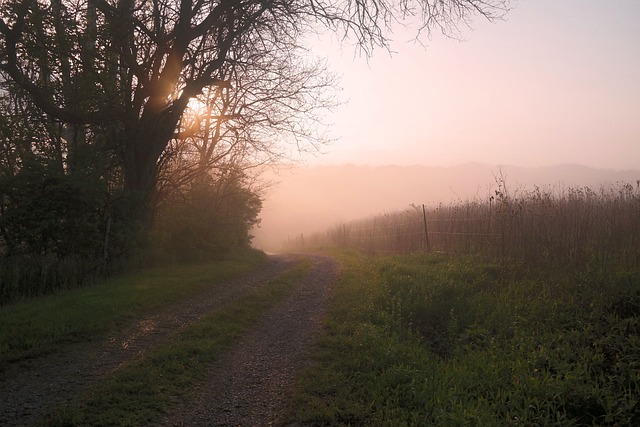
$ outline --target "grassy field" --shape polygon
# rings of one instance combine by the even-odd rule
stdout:
[[[374,425],[378,426],[467,425],[537,425],[578,426],[591,425],[628,426],[640,424],[640,268],[618,270],[607,276],[568,274],[563,269],[531,268],[530,264],[502,263],[470,255],[423,254],[419,255],[371,256],[356,252],[339,252],[343,275],[335,289],[326,333],[316,351],[316,364],[301,376],[288,419],[311,425]]]
[[[53,352],[67,343],[88,341],[110,329],[126,323],[131,318],[197,292],[257,266],[266,258],[262,252],[250,251],[229,256],[224,260],[211,263],[204,263],[148,269],[135,274],[112,278],[90,286],[3,306],[0,310],[0,375],[15,362]]]

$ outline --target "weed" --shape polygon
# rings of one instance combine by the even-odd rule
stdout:
[[[475,256],[411,255],[376,257],[343,253],[339,254],[344,274],[333,295],[333,308],[314,368],[305,372],[300,379],[295,405],[290,412],[290,419],[316,425],[635,425],[640,419],[640,405],[636,397],[640,383],[640,320],[637,269],[602,281],[583,282],[583,276],[530,268],[524,275],[520,265],[500,264]]]

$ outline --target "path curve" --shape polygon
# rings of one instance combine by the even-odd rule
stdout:
[[[95,342],[69,345],[61,352],[24,362],[20,367],[0,382],[0,426],[9,427],[29,425],[35,423],[55,407],[70,402],[90,389],[96,381],[128,362],[141,357],[156,345],[165,341],[210,312],[225,306],[265,284],[280,274],[296,265],[300,260],[300,256],[278,255],[269,257],[263,265],[248,273],[174,304],[141,318],[125,329]]]
[[[208,378],[196,389],[194,401],[182,403],[164,420],[164,425],[173,426],[268,426],[277,424],[291,389],[296,371],[306,364],[314,337],[320,332],[328,301],[330,288],[337,278],[338,270],[336,261],[328,256],[308,255],[312,262],[311,270],[300,282],[294,291],[263,317],[259,323],[250,330],[230,353],[210,369]]]

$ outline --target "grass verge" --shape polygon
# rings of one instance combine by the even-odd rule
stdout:
[[[265,255],[257,250],[233,254],[221,261],[149,269],[133,274],[110,278],[94,285],[0,307],[0,376],[4,373],[11,363],[53,352],[68,343],[89,341],[109,329],[124,323],[136,315],[156,309],[163,305],[191,295],[208,287],[213,286],[258,266],[265,259]]]
[[[316,365],[301,374],[288,419],[306,425],[374,425],[378,426],[467,425],[546,425],[566,426],[599,425],[640,425],[640,271],[622,271],[605,279],[569,276],[561,272],[539,272],[501,265],[475,257],[450,257],[439,255],[411,255],[388,257],[373,257],[345,252],[338,254],[342,267],[342,276],[335,289],[327,330],[318,347]]]
[[[205,376],[207,368],[227,350],[269,309],[289,293],[308,270],[309,262],[302,263],[233,304],[212,313],[190,327],[173,340],[156,348],[144,358],[124,366],[104,381],[99,382],[89,396],[81,402],[58,410],[41,425],[52,427],[57,426],[139,426],[156,424],[162,414],[167,412],[172,404],[188,395],[195,385]]]

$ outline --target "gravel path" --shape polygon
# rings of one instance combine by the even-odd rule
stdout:
[[[61,352],[25,362],[9,373],[8,377],[0,382],[0,426],[8,427],[30,425],[45,415],[54,407],[72,401],[90,388],[97,380],[128,362],[142,356],[157,344],[165,341],[205,315],[236,300],[296,265],[301,259],[296,256],[279,255],[269,257],[265,264],[254,271],[185,300],[142,318],[127,328],[95,342],[70,345]]]
[[[211,368],[209,377],[196,391],[194,401],[183,403],[165,420],[165,425],[176,426],[269,426],[277,424],[296,372],[306,362],[312,338],[321,330],[321,320],[325,313],[330,286],[336,279],[338,272],[335,261],[328,257],[310,256],[313,262],[311,270],[290,295],[272,310],[247,334],[230,354]]]

